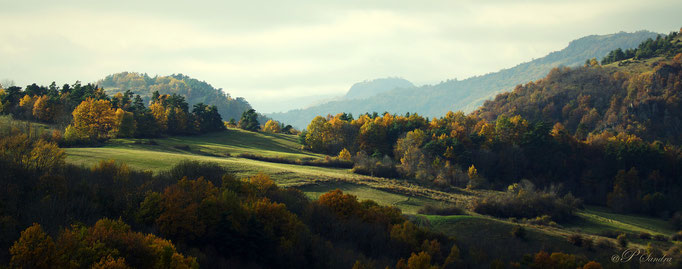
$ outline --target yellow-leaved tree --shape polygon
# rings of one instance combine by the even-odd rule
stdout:
[[[12,256],[10,263],[10,267],[15,268],[53,268],[57,262],[57,250],[53,239],[45,233],[39,224],[34,224],[21,233],[21,236],[10,249],[10,253]]]
[[[55,116],[54,106],[50,104],[48,95],[39,96],[35,101],[33,105],[32,113],[34,117],[41,121],[48,122],[52,122]]]
[[[34,104],[38,97],[34,97],[29,95],[24,95],[20,100],[19,104],[21,109],[21,113],[22,113],[24,117],[29,118],[32,116],[32,112]]]
[[[2,85],[0,85],[0,113],[2,113],[4,109],[4,105],[1,101],[5,99],[6,93],[5,91],[2,87]]]
[[[153,102],[149,107],[153,116],[156,121],[162,132],[165,132],[168,128],[168,114],[165,107],[159,102]]]
[[[110,138],[110,133],[116,126],[116,119],[115,112],[112,108],[111,103],[107,100],[95,100],[91,98],[88,98],[75,108],[72,114],[73,116],[73,121],[72,126],[74,131],[80,136],[98,140]]]
[[[116,118],[116,124],[117,128],[115,131],[117,137],[131,137],[134,135],[136,128],[136,124],[133,113],[125,111],[121,108],[117,109],[115,114]]]
[[[276,121],[272,120],[268,120],[263,128],[264,133],[265,132],[274,133],[279,133],[281,132],[281,128],[280,124]]]
[[[352,156],[349,151],[345,148],[343,148],[340,152],[338,156],[338,158],[343,160],[350,161]]]

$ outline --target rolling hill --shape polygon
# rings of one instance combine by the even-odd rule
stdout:
[[[682,107],[680,106],[682,73],[680,54],[682,50],[682,36],[672,32],[669,36],[659,38],[658,48],[651,42],[642,43],[638,48],[653,51],[646,57],[635,57],[603,65],[568,69],[560,68],[554,69],[543,79],[517,86],[513,92],[503,93],[488,101],[480,108],[473,113],[488,121],[494,121],[501,115],[519,115],[533,122],[542,121],[552,123],[561,123],[569,133],[583,139],[590,133],[597,133],[607,130],[636,135],[648,141],[657,141],[677,145],[682,144],[682,139],[679,134],[682,130]]]
[[[544,57],[493,73],[469,78],[464,80],[449,80],[436,85],[429,85],[413,88],[399,88],[377,94],[368,98],[348,100],[337,100],[304,109],[294,110],[284,113],[277,113],[267,114],[272,118],[292,125],[298,128],[305,128],[315,116],[348,112],[356,115],[369,112],[385,112],[403,114],[407,112],[416,113],[431,117],[444,115],[448,111],[461,110],[465,112],[471,112],[482,104],[485,100],[490,99],[499,93],[511,90],[516,85],[544,77],[552,68],[560,66],[577,66],[583,64],[589,58],[601,58],[611,51],[617,48],[633,48],[648,38],[653,38],[658,34],[647,31],[639,31],[632,33],[623,32],[607,35],[593,35],[574,40],[565,48],[559,51],[553,52]]]
[[[346,99],[360,99],[372,97],[372,96],[386,92],[396,89],[407,89],[416,87],[412,83],[407,80],[400,78],[381,78],[377,79],[355,83],[349,90],[343,98]]]
[[[147,104],[155,90],[162,94],[176,94],[184,96],[191,109],[194,104],[202,103],[216,106],[224,121],[226,121],[232,118],[239,120],[243,112],[252,108],[248,102],[242,97],[232,98],[229,93],[225,93],[222,89],[216,88],[204,81],[201,81],[182,74],[175,74],[168,76],[157,76],[151,77],[145,73],[127,72],[120,72],[122,73],[111,74],[96,83],[105,89],[106,93],[112,96],[120,92],[122,93],[128,90],[140,95]]]
[[[614,241],[606,235],[614,233],[625,233],[633,240],[629,246],[643,248],[652,240],[638,239],[640,233],[667,235],[675,233],[670,224],[662,220],[646,216],[616,214],[605,208],[591,207],[578,211],[576,221],[557,227],[522,223],[509,219],[501,219],[466,211],[464,215],[441,216],[418,213],[425,205],[440,206],[456,204],[466,209],[475,198],[493,195],[498,191],[484,190],[462,190],[447,192],[416,184],[408,180],[379,178],[355,174],[348,169],[332,168],[276,163],[243,158],[239,154],[247,153],[298,159],[304,158],[323,159],[324,155],[301,151],[294,135],[254,133],[237,129],[228,129],[227,131],[197,136],[177,136],[152,140],[144,139],[115,139],[100,147],[85,147],[67,148],[67,162],[91,167],[104,160],[114,160],[120,163],[125,163],[132,169],[150,170],[155,173],[163,173],[182,161],[188,160],[217,163],[240,177],[246,177],[265,172],[280,186],[298,189],[310,199],[318,199],[322,194],[338,189],[346,193],[355,195],[359,200],[370,199],[382,205],[399,207],[417,225],[458,238],[458,244],[467,259],[474,259],[478,253],[484,252],[491,257],[502,257],[506,260],[521,260],[525,254],[547,249],[575,254],[603,261],[607,260],[616,250],[575,246],[566,239],[578,233],[591,240]],[[523,240],[509,236],[511,230],[520,226],[526,228],[527,236]],[[675,243],[653,241],[655,246],[666,249]],[[495,244],[514,245],[514,248],[494,248]]]

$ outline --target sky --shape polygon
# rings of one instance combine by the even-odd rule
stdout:
[[[399,0],[283,1],[127,1],[62,1],[0,0],[0,81],[12,80],[19,86],[35,83],[47,85],[53,81],[60,85],[77,81],[95,82],[109,74],[125,71],[146,73],[153,76],[180,73],[205,81],[235,97],[244,97],[260,112],[274,112],[299,107],[320,98],[342,95],[356,82],[383,77],[402,77],[417,85],[434,84],[450,79],[463,79],[508,68],[566,47],[570,41],[587,35],[648,30],[663,33],[679,30],[682,25],[679,14],[682,4],[680,0],[618,1],[579,0],[497,1],[409,1]]]

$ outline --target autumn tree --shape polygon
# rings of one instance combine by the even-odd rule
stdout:
[[[72,126],[75,132],[91,139],[98,140],[110,138],[110,133],[116,126],[116,117],[115,112],[112,108],[110,102],[106,100],[96,100],[89,97],[74,109],[73,113],[73,121]]]
[[[351,161],[352,156],[349,151],[345,148],[343,148],[339,153],[337,157],[342,160]]]
[[[168,127],[168,115],[167,111],[160,102],[154,102],[150,104],[149,109],[152,116],[153,116],[157,126],[158,126],[161,132],[163,132],[167,131]]]
[[[467,184],[467,188],[470,189],[475,189],[483,187],[486,183],[486,179],[479,175],[478,171],[474,165],[471,165],[468,169],[468,170],[467,174],[469,179],[469,183]]]
[[[613,181],[613,190],[608,195],[607,204],[613,209],[621,212],[626,210],[635,208],[640,205],[637,199],[638,193],[640,191],[638,171],[633,166],[629,171],[619,170]]]
[[[34,104],[35,102],[39,97],[26,94],[21,99],[20,98],[19,105],[21,112],[19,115],[24,118],[29,119],[32,117]]]
[[[10,249],[10,253],[12,257],[9,265],[14,268],[52,268],[59,263],[57,263],[57,249],[54,242],[50,236],[45,233],[40,225],[34,223],[32,226],[21,232],[21,236]]]
[[[115,129],[116,137],[133,137],[135,133],[137,127],[137,123],[135,121],[133,112],[128,112],[118,107],[115,114],[116,122],[115,126],[118,127]]]
[[[150,234],[144,234],[132,231],[130,226],[121,220],[113,220],[104,218],[99,220],[91,227],[76,225],[62,231],[56,243],[60,262],[64,264],[77,264],[86,268],[199,268],[196,259],[192,257],[186,257],[178,252],[175,246],[169,241]]]
[[[341,218],[349,218],[354,215],[356,215],[359,209],[360,205],[358,202],[356,197],[350,194],[344,194],[341,190],[337,189],[338,190],[331,191],[324,194],[319,197],[318,201],[321,205],[325,205],[334,213]]]
[[[407,263],[407,268],[412,269],[435,269],[439,267],[431,264],[431,259],[432,257],[427,253],[422,251],[417,254],[416,253],[412,253]]]
[[[405,175],[414,176],[417,174],[420,167],[424,165],[426,161],[426,157],[421,148],[426,140],[426,135],[424,131],[419,129],[408,132],[405,137],[398,140],[394,148],[394,156],[399,160],[401,164],[399,168]]]
[[[264,126],[263,129],[264,132],[273,133],[280,133],[281,131],[281,127],[279,122],[272,120],[268,120]]]
[[[46,122],[52,122],[56,115],[55,107],[49,96],[45,95],[38,97],[35,101],[33,105],[32,113],[35,118],[41,121]]]
[[[59,167],[65,163],[66,156],[65,151],[61,149],[53,142],[47,142],[41,139],[34,143],[33,147],[30,154],[30,158],[28,162],[28,166],[36,170],[43,171]]]
[[[317,115],[311,122],[308,126],[304,141],[306,146],[313,151],[320,152],[326,149],[328,138],[327,139],[328,133],[326,124],[327,120],[323,117]]]
[[[184,178],[177,183],[165,189],[161,197],[162,199],[160,204],[162,211],[156,220],[156,224],[161,232],[166,235],[176,238],[184,242],[194,240],[204,235],[206,231],[207,225],[200,217],[200,206],[205,198],[217,195],[218,190],[212,183],[201,178],[194,180]]]

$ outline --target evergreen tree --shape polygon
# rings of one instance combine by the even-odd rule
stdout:
[[[244,112],[243,112],[242,116],[238,124],[238,127],[245,130],[254,131],[258,131],[260,127],[260,125],[258,121],[258,115],[254,109],[250,109]]]

